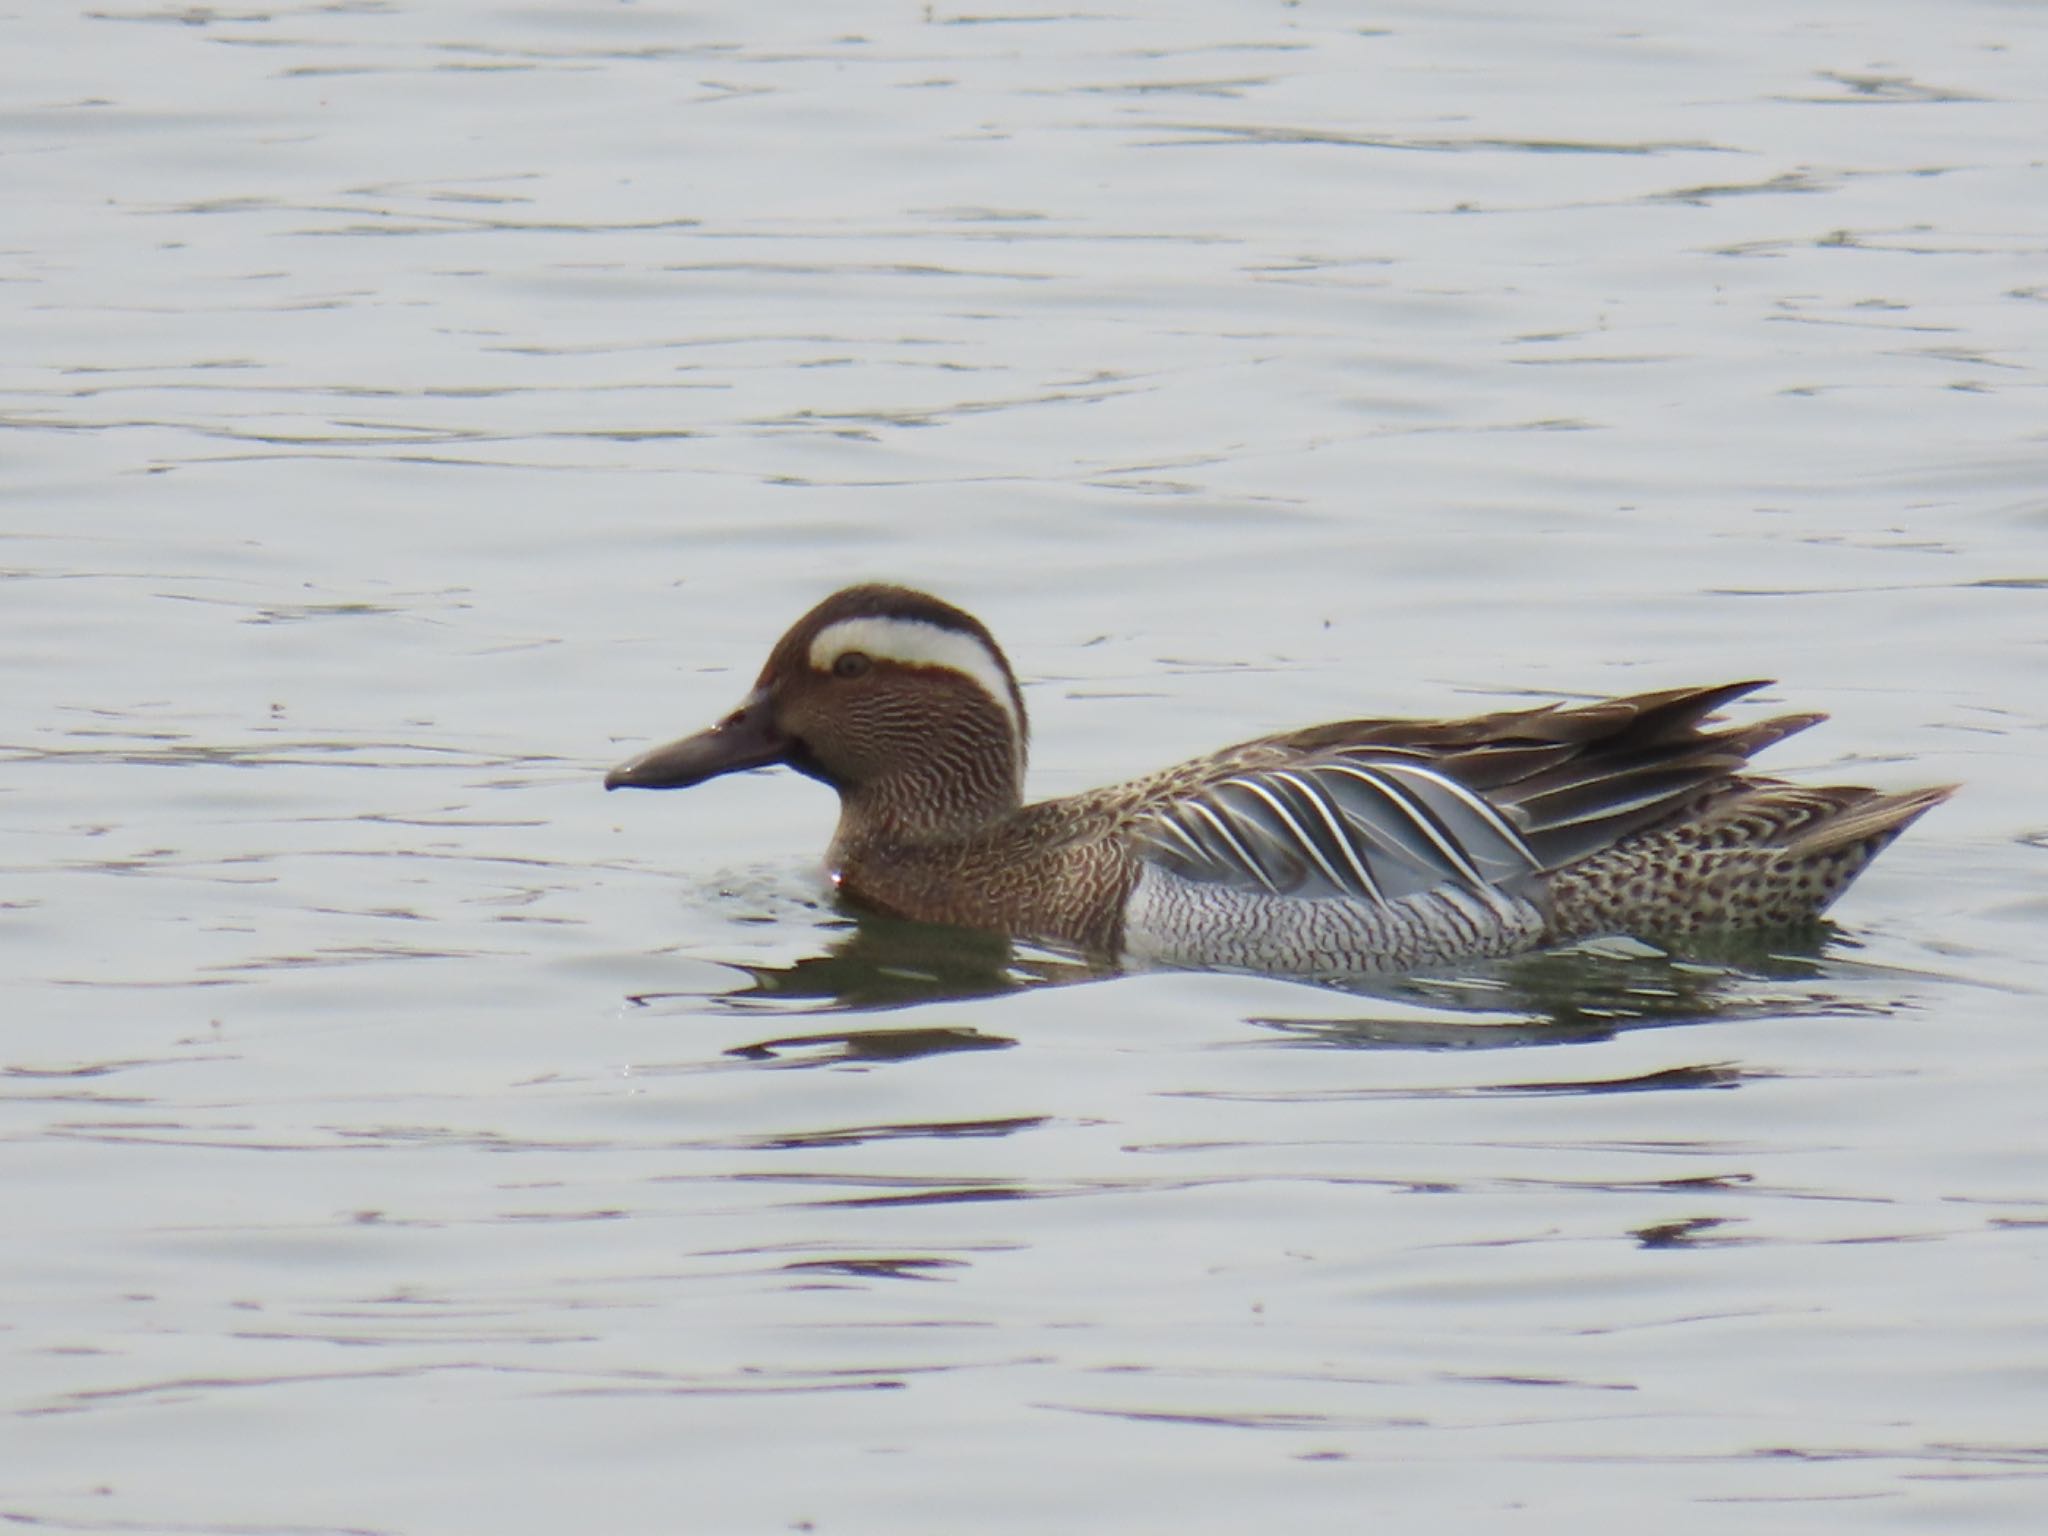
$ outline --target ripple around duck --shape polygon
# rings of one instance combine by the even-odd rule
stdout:
[[[1315,983],[1303,995],[1346,996],[1395,1005],[1383,1011],[1247,1016],[1247,1021],[1303,1045],[1344,1048],[1455,1049],[1591,1042],[1631,1029],[1798,1013],[1838,1015],[1883,1011],[1893,1005],[1864,984],[1883,979],[1845,956],[1855,948],[1825,923],[1799,933],[1710,935],[1669,952],[1635,941],[1599,941],[1437,975],[1342,978]],[[694,1006],[700,999],[737,1013],[869,1012],[993,997],[1040,987],[1110,982],[1118,969],[957,929],[857,914],[833,919],[806,898],[798,903],[825,950],[778,964],[733,963],[751,979],[747,985],[706,999],[690,993],[643,993],[631,1000],[642,1006]],[[760,891],[740,904],[780,906],[786,899]],[[796,1041],[844,1045],[845,1036],[806,1035]],[[761,1041],[763,1055],[776,1055],[790,1040]],[[890,1050],[885,1030],[878,1048]]]

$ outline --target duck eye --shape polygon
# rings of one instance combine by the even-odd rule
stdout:
[[[847,651],[839,655],[833,663],[832,670],[834,676],[843,679],[858,678],[868,673],[871,667],[870,657],[858,651]]]

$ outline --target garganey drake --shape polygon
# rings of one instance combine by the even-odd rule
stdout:
[[[606,788],[683,788],[738,770],[783,763],[836,789],[842,810],[828,858],[834,885],[858,904],[910,919],[953,924],[1135,961],[1318,975],[1409,970],[1608,934],[1665,935],[1810,922],[1911,822],[1950,795],[1953,785],[1886,794],[1866,788],[1800,786],[1745,773],[1751,755],[1825,717],[1794,713],[1743,725],[1715,725],[1713,711],[1765,684],[1742,682],[1439,721],[1347,720],[1265,737],[1126,783],[1029,805],[1022,801],[1028,734],[1024,700],[1003,651],[978,619],[923,592],[863,584],[828,597],[787,631],[739,708],[708,730],[641,754],[608,773]]]

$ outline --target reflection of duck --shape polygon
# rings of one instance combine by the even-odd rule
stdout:
[[[1737,727],[1705,728],[1714,710],[1761,683],[1694,688],[1446,721],[1349,720],[1259,739],[1129,783],[1026,806],[1020,800],[1028,734],[1021,694],[1003,653],[979,620],[930,596],[891,586],[854,586],[823,601],[782,637],[741,707],[712,729],[645,753],[610,772],[606,787],[682,788],[736,770],[783,762],[836,788],[843,808],[830,855],[835,881],[855,901],[886,912],[1144,960],[1310,974],[1401,970],[1521,951],[1602,932],[1673,933],[1800,923],[1816,917],[1903,828],[1951,792],[1797,786],[1744,774],[1750,755],[1823,717],[1793,714]]]
[[[1822,921],[1794,929],[1702,935],[1666,951],[1628,941],[1606,940],[1456,966],[1421,975],[1363,975],[1325,979],[1311,991],[1274,992],[1269,1001],[1285,1012],[1253,1012],[1246,1021],[1302,1045],[1352,1049],[1480,1049],[1593,1042],[1638,1029],[1771,1014],[1858,1012],[1859,966],[1831,959],[1833,926]],[[768,1017],[887,1013],[938,1003],[980,1000],[1032,988],[1104,980],[1116,972],[959,928],[864,913],[838,926],[825,950],[784,965],[740,964],[750,983],[717,999],[725,1010]],[[732,1048],[728,1054],[785,1066],[888,1061],[1013,1045],[1015,1040],[980,1025],[922,1023],[799,1031]],[[1719,1085],[1729,1076],[1718,1069],[1676,1073],[1685,1086]]]
[[[1833,926],[1819,921],[1800,928],[1704,935],[1666,951],[1624,940],[1599,940],[1422,975],[1358,977],[1341,986],[1344,1007],[1289,1011],[1248,1020],[1302,1044],[1351,1049],[1491,1049],[1510,1046],[1592,1043],[1641,1029],[1768,1015],[1858,1012],[1869,1006],[1853,1000],[1861,980],[1856,965],[1828,959]],[[1717,1070],[1704,1074],[1717,1085],[1726,1076]]]
[[[977,999],[1059,982],[1098,979],[1104,970],[1048,955],[1019,956],[1005,937],[946,926],[905,921],[882,915],[862,914],[820,954],[800,958],[787,966],[742,965],[753,985],[726,995],[728,1005],[809,1004],[825,1008],[877,1011],[936,1001]]]

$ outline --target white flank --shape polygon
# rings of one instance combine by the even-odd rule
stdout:
[[[1006,671],[988,647],[972,634],[916,620],[888,617],[870,617],[840,621],[822,629],[812,642],[808,659],[815,670],[829,673],[839,656],[854,650],[877,660],[915,667],[943,667],[974,681],[1002,710],[1010,722],[1014,741],[1022,748],[1023,725]]]

